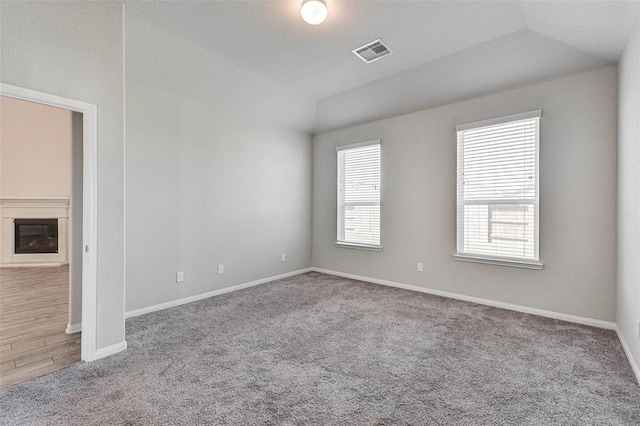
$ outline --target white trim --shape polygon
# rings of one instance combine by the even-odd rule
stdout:
[[[504,309],[570,322],[606,329],[614,330],[616,326],[614,322],[600,320],[561,313],[508,303],[495,301],[466,295],[438,290],[407,284],[367,277],[330,270],[320,268],[312,267],[313,271],[331,275],[393,287],[434,295]]]
[[[122,78],[123,114],[122,112],[123,123],[123,185],[122,189],[123,203],[123,247],[123,277],[122,306],[126,308],[127,278],[127,190],[127,120],[126,82],[126,78]],[[126,31],[126,8],[124,0],[122,3],[122,75],[126,77],[126,42],[127,38]],[[126,336],[126,325],[123,326]]]
[[[629,347],[620,328],[616,324],[615,330],[625,353],[631,366],[632,370],[639,385],[640,385],[640,368],[638,364],[633,356]]]
[[[73,334],[78,333],[82,331],[82,324],[80,323],[76,324],[67,324],[67,326],[65,330],[66,334]]]
[[[381,139],[375,139],[377,140],[373,140],[356,143],[345,145],[338,146],[336,147],[336,151],[340,151],[345,150],[362,147],[374,145],[380,145],[381,143]]]
[[[302,269],[282,274],[261,279],[253,281],[200,294],[166,302],[126,312],[125,314],[125,318],[129,318],[185,304],[236,291],[274,281],[312,271],[311,267]]]
[[[82,270],[82,300],[83,334],[81,346],[81,360],[90,361],[97,359],[97,245],[97,200],[98,196],[97,175],[97,106],[93,104],[6,84],[0,83],[0,95],[61,108],[82,113],[83,117],[83,247],[89,247],[89,252],[83,251]]]
[[[534,209],[534,236],[535,240],[534,249],[535,250],[534,255],[535,258],[541,266],[540,259],[540,164],[541,160],[540,153],[540,118],[543,110],[537,110],[538,116],[535,147],[535,161],[536,191]]]
[[[540,262],[532,261],[531,262],[519,260],[500,259],[496,258],[483,257],[474,255],[462,254],[453,254],[454,260],[467,262],[488,264],[502,266],[513,267],[536,270],[542,270],[544,265]]]
[[[382,251],[382,246],[378,245],[372,245],[353,243],[337,241],[335,244],[336,247],[341,248],[361,249],[362,250],[375,251],[379,252]]]
[[[477,121],[459,125],[456,125],[456,130],[457,132],[469,130],[476,128],[501,124],[509,122],[516,121],[524,120],[534,118],[541,118],[542,114],[542,109],[536,110],[520,113],[489,119]]]
[[[125,350],[127,349],[127,341],[123,341],[118,343],[102,348],[96,350],[94,361],[95,360],[109,356]]]

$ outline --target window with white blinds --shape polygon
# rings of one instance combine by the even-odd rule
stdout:
[[[381,177],[381,152],[380,141],[376,140],[337,148],[337,244],[368,248],[380,248],[380,199]]]
[[[457,126],[458,161],[457,168],[457,255],[498,260],[539,264],[538,229],[539,203],[539,181],[538,168],[540,110],[521,114]]]

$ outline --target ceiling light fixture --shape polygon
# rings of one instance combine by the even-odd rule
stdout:
[[[324,0],[303,0],[302,5],[300,11],[302,17],[304,21],[312,25],[317,25],[323,22],[326,18],[328,14],[327,6]]]

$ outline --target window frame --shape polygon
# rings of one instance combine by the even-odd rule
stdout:
[[[335,246],[341,248],[348,248],[372,251],[382,251],[382,228],[381,224],[382,220],[382,147],[381,138],[372,140],[345,145],[336,146],[336,158],[335,162],[336,166],[336,234],[335,232],[336,239]],[[380,194],[378,203],[380,215],[380,222],[378,231],[379,235],[379,244],[371,244],[354,242],[342,241],[339,239],[340,231],[340,216],[341,210],[340,199],[338,191],[339,177],[340,173],[338,155],[339,151],[345,151],[357,148],[368,147],[366,146],[378,145],[380,150]]]
[[[457,163],[456,168],[457,175],[456,182],[456,214],[457,218],[456,231],[456,251],[453,259],[460,261],[525,268],[539,270],[543,270],[543,264],[540,260],[540,228],[539,224],[540,208],[540,123],[542,116],[542,110],[534,110],[527,112],[498,117],[486,120],[477,121],[456,126]],[[460,155],[460,132],[486,127],[520,121],[530,119],[538,119],[537,124],[535,146],[535,199],[507,199],[503,202],[494,204],[510,204],[519,205],[532,204],[534,208],[534,259],[517,257],[493,256],[478,253],[462,251],[464,247],[464,209],[465,203],[462,193],[462,174],[460,167],[464,160],[464,150]],[[474,204],[491,205],[491,201],[487,199],[482,202],[475,200],[467,204]],[[492,217],[488,216],[488,226]],[[459,159],[462,154],[463,160]]]

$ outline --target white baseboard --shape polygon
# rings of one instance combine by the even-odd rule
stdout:
[[[318,272],[372,283],[440,296],[480,304],[519,312],[586,325],[612,330],[616,330],[616,324],[612,322],[577,316],[539,309],[525,306],[502,302],[438,290],[413,285],[378,279],[313,267],[312,270]]]
[[[630,364],[633,372],[639,385],[640,383],[640,368],[638,364],[632,355],[631,351],[619,327],[617,325],[615,329],[621,344]]]
[[[102,348],[97,349],[95,353],[95,358],[92,360],[95,360],[109,356],[127,349],[127,341],[124,341]]]
[[[223,294],[240,290],[273,281],[312,271],[312,267],[298,270],[249,282],[217,290],[167,302],[126,312],[125,314],[125,318],[129,318],[157,311],[185,304],[216,296]]]
[[[67,324],[67,326],[65,330],[66,334],[72,334],[77,333],[82,331],[82,324],[80,323],[76,324]]]

